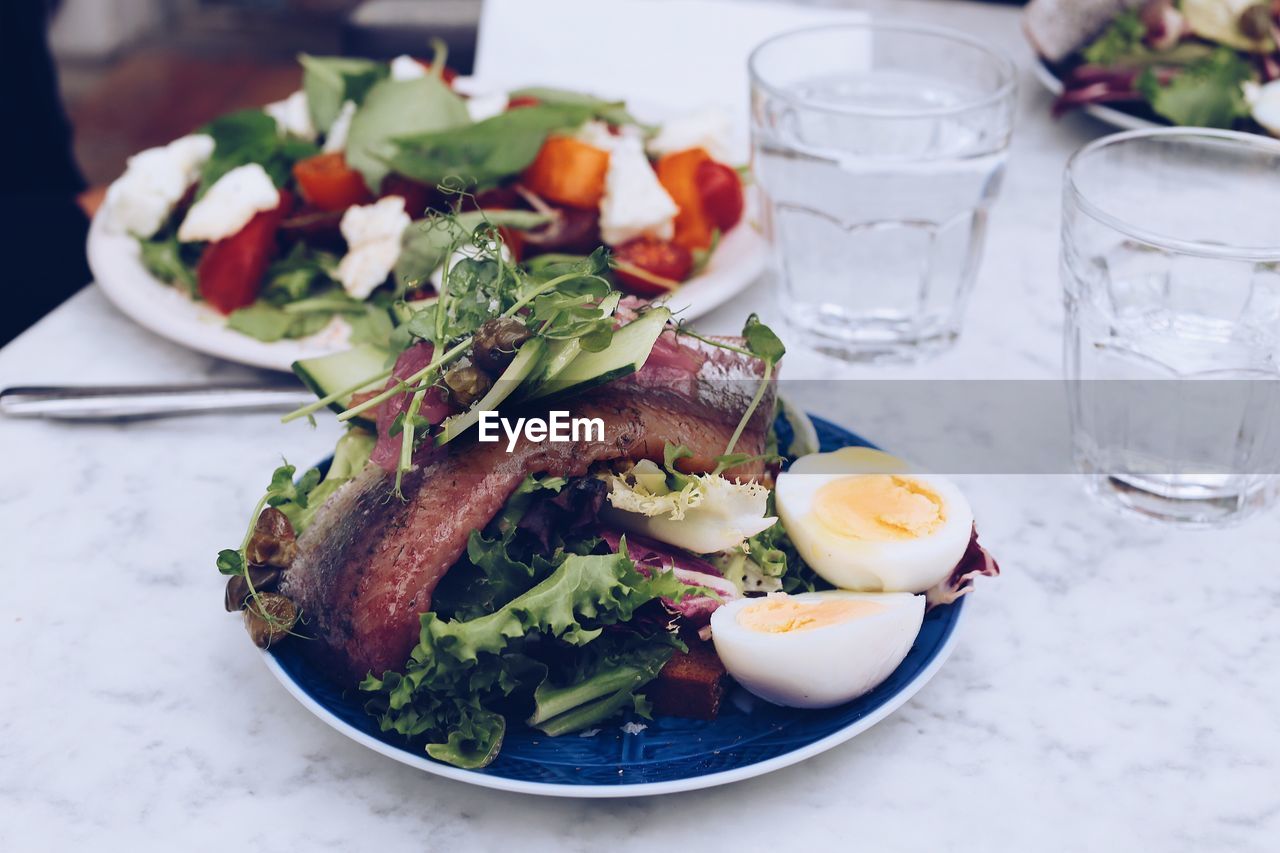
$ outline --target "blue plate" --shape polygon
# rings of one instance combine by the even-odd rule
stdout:
[[[378,752],[429,772],[486,787],[537,794],[579,797],[617,797],[668,793],[713,786],[766,773],[818,754],[861,733],[902,705],[936,673],[951,651],[964,600],[930,610],[910,652],[888,679],[868,694],[842,706],[817,711],[776,707],[734,687],[715,722],[659,717],[630,734],[615,720],[589,736],[570,735],[552,738],[516,722],[508,728],[499,758],[481,771],[465,770],[430,760],[421,747],[394,733],[380,733],[376,720],[365,713],[360,691],[337,686],[299,654],[297,644],[285,644],[263,654],[270,669],[301,703],[336,730]],[[828,422],[814,419],[822,451],[869,443]],[[779,419],[780,445],[786,447],[790,429]]]

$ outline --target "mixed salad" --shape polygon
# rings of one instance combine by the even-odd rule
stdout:
[[[457,213],[426,220],[467,250],[447,268],[434,301],[407,305],[386,349],[369,346],[297,365],[320,397],[287,419],[311,417],[331,406],[347,426],[329,465],[300,475],[288,464],[275,471],[239,545],[219,553],[216,565],[227,578],[225,601],[261,648],[288,641],[343,686],[359,690],[382,727],[448,764],[479,769],[495,759],[510,726],[529,725],[549,735],[590,734],[615,719],[634,733],[654,714],[714,718],[731,678],[764,700],[802,708],[838,705],[872,689],[889,675],[911,648],[928,606],[952,601],[997,567],[975,541],[972,512],[956,486],[865,447],[818,454],[796,442],[779,448],[775,376],[784,348],[767,326],[750,316],[740,338],[709,338],[672,322],[669,312],[618,291],[605,252],[529,267],[512,260],[504,226],[479,214]],[[598,434],[484,441],[479,422],[490,412],[526,424],[552,407],[600,424]]]
[[[402,56],[390,62],[302,55],[303,88],[278,103],[222,116],[191,136],[136,154],[107,194],[103,215],[107,229],[136,236],[148,271],[226,316],[229,328],[266,342],[317,335],[358,344],[384,341],[398,317],[394,303],[434,296],[446,265],[470,250],[433,226],[432,213],[483,213],[502,233],[511,260],[534,263],[586,256],[602,245],[611,248],[610,282],[624,292],[646,298],[662,297],[699,271],[721,236],[742,220],[744,200],[740,174],[724,162],[727,120],[709,113],[650,127],[634,119],[623,104],[569,91],[535,88],[505,93],[469,93],[468,82],[447,68],[442,46],[430,62]]]
[[[1036,0],[1027,11],[1030,34],[1065,86],[1055,106],[1060,111],[1088,104],[1109,104],[1151,119],[1179,125],[1240,129],[1280,136],[1280,4],[1266,0],[1107,0],[1083,4],[1089,11],[1057,0]],[[1106,25],[1093,28],[1094,12]]]

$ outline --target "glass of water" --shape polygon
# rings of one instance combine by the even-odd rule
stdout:
[[[761,44],[751,55],[753,169],[764,198],[764,219],[773,251],[782,312],[796,333],[820,351],[852,361],[913,361],[949,348],[960,332],[965,304],[980,262],[988,209],[997,195],[1011,133],[1014,104],[1014,67],[1007,58],[963,34],[925,26],[873,21],[869,23],[806,29],[780,35]]]
[[[1242,519],[1268,502],[1278,468],[1280,432],[1280,143],[1254,135],[1202,129],[1169,128],[1118,134],[1090,144],[1074,155],[1066,170],[1061,265],[1066,304],[1065,368],[1070,394],[1074,459],[1097,495],[1148,516],[1187,525],[1210,525]]]

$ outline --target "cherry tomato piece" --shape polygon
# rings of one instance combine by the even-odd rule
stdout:
[[[211,305],[224,315],[251,304],[257,299],[265,272],[277,250],[277,233],[281,223],[293,207],[293,195],[281,189],[279,203],[276,208],[259,212],[237,233],[206,246],[197,268],[197,279],[201,296]]]
[[[641,236],[625,243],[614,250],[614,275],[625,290],[633,294],[648,298],[664,295],[676,287],[689,275],[694,263],[691,253],[684,247],[674,242],[649,236]]]

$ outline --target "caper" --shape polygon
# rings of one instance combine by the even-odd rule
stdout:
[[[531,332],[519,319],[511,317],[489,319],[474,334],[472,359],[478,366],[494,374],[500,373],[512,360],[518,347],[530,338]]]
[[[246,608],[243,616],[246,629],[255,645],[264,649],[286,637],[297,620],[297,609],[291,600],[277,593],[264,593]]]
[[[268,507],[259,516],[256,522],[254,531],[246,548],[246,556],[251,565],[289,568],[297,552],[296,537],[291,523],[285,514],[275,507]]]
[[[1237,26],[1242,35],[1254,41],[1262,41],[1268,39],[1272,33],[1272,12],[1267,3],[1257,3],[1246,8],[1240,15],[1237,22]]]
[[[461,364],[451,369],[444,374],[444,381],[454,402],[461,407],[466,408],[484,396],[492,385],[492,379],[488,374],[471,364]]]
[[[226,586],[224,605],[228,612],[234,612],[243,608],[250,593],[249,585],[243,575],[235,575],[230,577]],[[249,572],[255,591],[262,592],[271,591],[275,589],[282,574],[279,568],[267,566],[249,566]]]

